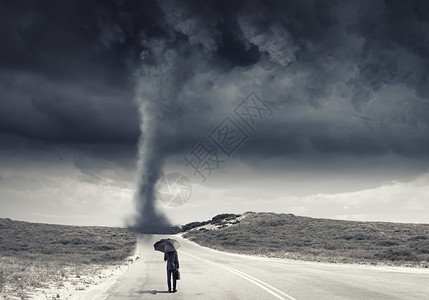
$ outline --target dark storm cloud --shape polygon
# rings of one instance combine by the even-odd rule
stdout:
[[[268,125],[263,127],[244,151],[252,155],[267,155],[305,152],[338,153],[361,155],[378,155],[393,151],[402,155],[426,157],[428,144],[429,104],[424,92],[426,87],[427,61],[424,48],[427,44],[427,19],[418,11],[423,10],[421,1],[412,3],[372,1],[363,2],[343,1],[324,1],[288,2],[282,1],[210,3],[192,2],[167,2],[161,4],[167,26],[170,31],[170,43],[181,48],[184,34],[194,57],[189,64],[195,74],[174,97],[186,107],[184,116],[178,120],[169,121],[178,129],[166,134],[171,142],[167,152],[187,151],[214,126],[250,91],[255,90],[264,98],[273,101],[276,113]],[[236,89],[225,99],[222,91],[229,83]],[[398,16],[404,4],[404,17]],[[404,26],[397,28],[398,18]]]
[[[238,172],[254,178],[261,174],[247,174],[248,165],[257,162],[261,168],[255,168],[270,180],[270,171],[287,172],[287,164],[295,166],[294,171],[307,170],[299,181],[319,177],[310,173],[319,167],[333,171],[345,169],[372,169],[356,165],[365,160],[383,165],[383,156],[394,157],[384,164],[391,166],[400,161],[423,167],[422,159],[428,160],[429,132],[428,4],[424,1],[354,1],[320,0],[298,1],[281,0],[249,1],[234,0],[222,1],[136,1],[119,0],[105,1],[4,1],[0,4],[0,159],[3,170],[0,179],[2,185],[31,193],[42,185],[60,193],[65,205],[76,192],[85,207],[102,193],[110,194],[110,203],[131,198],[130,181],[137,167],[137,218],[133,228],[143,231],[168,231],[170,224],[157,209],[154,200],[155,184],[170,160],[186,154],[227,116],[233,115],[233,108],[253,90],[273,108],[273,117],[260,122],[248,141],[234,154]],[[31,182],[40,170],[46,172],[34,186]],[[235,187],[239,176],[225,176]],[[92,190],[91,198],[87,196],[88,191],[74,188],[82,185]],[[6,192],[3,196],[8,198],[15,194]]]
[[[135,143],[138,136],[138,116],[132,105],[133,86],[130,75],[119,53],[97,50],[101,42],[97,40],[99,33],[96,23],[95,7],[85,2],[75,4],[65,1],[51,3],[42,1],[38,3],[17,1],[13,3],[1,3],[1,15],[0,38],[2,42],[0,53],[0,95],[1,99],[0,120],[0,132],[56,142],[97,143],[115,142],[120,143]]]
[[[136,143],[139,135],[139,117],[134,98],[135,87],[146,66],[157,67],[158,62],[152,60],[156,49],[155,41],[164,41],[166,49],[179,55],[183,63],[174,75],[180,78],[163,83],[160,98],[163,113],[157,117],[168,126],[162,131],[167,140],[160,151],[170,154],[188,151],[247,94],[254,90],[264,99],[272,101],[275,112],[274,117],[262,127],[243,151],[243,155],[281,155],[300,152],[345,153],[360,155],[375,155],[392,151],[404,155],[426,156],[429,120],[428,25],[427,4],[423,1],[385,1],[76,1],[36,2],[18,1],[1,4],[0,93],[0,132],[51,142],[86,143]]]

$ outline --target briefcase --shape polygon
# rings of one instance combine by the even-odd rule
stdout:
[[[174,274],[176,280],[180,280],[181,279],[180,275],[180,271],[178,270],[176,270]]]

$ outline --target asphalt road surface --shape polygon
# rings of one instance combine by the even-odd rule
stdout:
[[[317,263],[255,257],[225,253],[200,246],[192,242],[177,236],[169,236],[178,240],[182,247],[178,250],[180,263],[180,270],[182,279],[177,282],[178,293],[168,293],[166,279],[166,264],[163,260],[163,253],[153,251],[153,244],[158,240],[168,236],[159,235],[146,235],[139,238],[140,259],[135,262],[128,271],[121,276],[117,283],[108,290],[108,300],[125,299],[276,299],[300,300],[305,299],[390,299],[429,299],[429,271],[420,269],[379,267]]]

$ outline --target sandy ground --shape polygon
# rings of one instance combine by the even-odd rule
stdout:
[[[30,299],[39,300],[48,300],[58,299],[79,300],[87,299],[96,300],[103,300],[107,298],[107,292],[117,281],[122,274],[127,271],[134,262],[139,259],[140,251],[139,245],[138,244],[135,253],[131,256],[121,265],[107,266],[94,271],[94,275],[88,276],[71,277],[64,280],[60,285],[57,283],[51,283],[45,288],[41,289],[37,289],[33,292],[29,294]]]
[[[105,299],[104,295],[106,292],[128,268],[128,265],[122,265],[118,266],[113,266],[97,271],[95,275],[89,276],[82,276],[66,279],[60,284],[49,284],[48,287],[41,289],[37,289],[33,292],[29,294],[29,298],[37,300],[67,299],[73,300],[84,299],[91,299],[98,300]]]

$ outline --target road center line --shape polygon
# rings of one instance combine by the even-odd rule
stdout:
[[[182,251],[180,253],[187,255],[205,262],[211,264],[229,271],[245,279],[266,291],[275,297],[282,300],[286,300],[287,297],[290,300],[296,300],[296,299],[292,297],[272,286],[264,282],[245,273],[228,266],[218,263],[205,259],[199,257]],[[286,298],[282,297],[281,295],[285,296]]]

